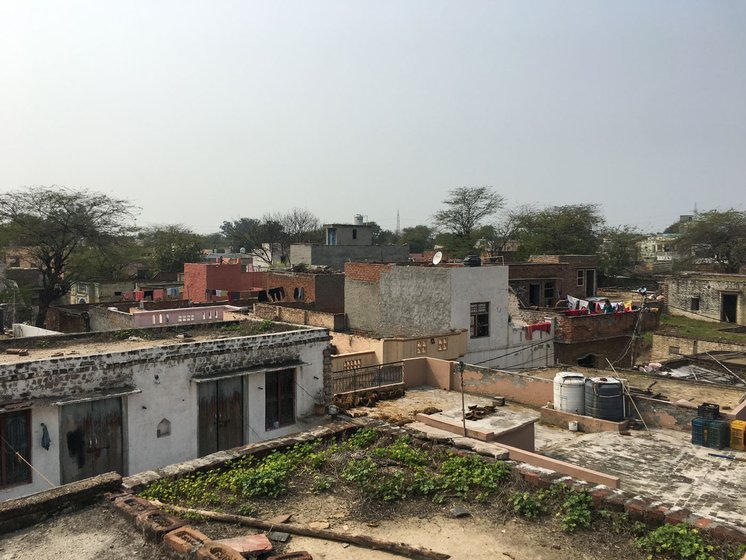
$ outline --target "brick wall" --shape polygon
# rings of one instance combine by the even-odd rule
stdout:
[[[659,323],[660,317],[659,313],[643,312],[637,311],[618,314],[599,314],[569,317],[562,315],[556,315],[557,326],[556,333],[558,341],[569,343],[595,340],[599,340],[633,334],[639,316],[640,322],[637,333],[655,330]]]
[[[736,314],[736,320],[738,324],[746,325],[746,276],[742,275],[709,274],[707,275],[684,275],[667,278],[665,282],[665,291],[668,310],[671,314],[685,316],[702,320],[721,321],[722,299],[722,293],[737,294],[738,299]],[[692,309],[692,298],[698,298],[698,309]]]
[[[393,266],[389,264],[373,263],[354,263],[350,262],[345,264],[344,271],[346,280],[353,280],[369,282],[378,282],[383,271],[387,270]]]
[[[306,325],[327,328],[331,330],[340,331],[345,329],[345,318],[344,314],[336,314],[302,308],[289,307],[285,305],[265,304],[254,304],[254,314],[261,318],[295,324]]]
[[[509,281],[510,285],[526,306],[529,302],[528,298],[530,284],[535,283],[543,284],[548,281],[555,281],[555,287],[561,298],[565,298],[568,294],[579,298],[586,298],[586,286],[577,286],[577,269],[596,268],[595,263],[589,259],[584,259],[572,264],[564,262],[555,262],[556,256],[538,256],[539,262],[509,263]],[[536,257],[532,256],[532,260]]]
[[[746,344],[727,343],[666,335],[656,334],[653,335],[653,347],[651,353],[651,361],[655,362],[678,358],[682,355],[692,355],[700,353],[716,351],[746,352]]]
[[[5,364],[0,364],[0,399],[60,398],[87,391],[95,391],[132,384],[135,373],[140,369],[171,362],[191,362],[190,371],[195,374],[237,370],[258,363],[288,360],[289,348],[295,345],[329,340],[328,333],[320,328],[262,335],[176,344],[83,356],[70,356]]]
[[[266,285],[267,289],[283,288],[286,301],[295,301],[300,289],[303,288],[305,302],[312,303],[315,310],[333,313],[344,313],[344,284],[345,278],[344,274],[328,274],[268,272],[266,278]]]
[[[593,367],[601,369],[608,369],[607,359],[613,363],[623,355],[629,344],[631,336],[625,335],[612,338],[584,342],[566,343],[555,341],[554,350],[554,356],[557,364],[563,364],[573,366],[578,364],[578,360],[589,358],[588,367]],[[633,355],[631,349],[622,359],[619,365],[626,367],[631,365],[630,361]],[[637,347],[640,339],[638,338],[636,343],[634,355],[638,355]]]

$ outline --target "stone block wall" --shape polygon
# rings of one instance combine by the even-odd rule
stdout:
[[[651,361],[656,362],[664,361],[678,358],[682,355],[694,355],[700,353],[719,351],[746,352],[746,344],[730,343],[667,335],[655,333],[653,336],[653,345],[651,353]]]

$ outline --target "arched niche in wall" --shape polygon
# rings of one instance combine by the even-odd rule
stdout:
[[[171,432],[171,423],[168,419],[164,418],[159,423],[157,427],[157,437],[159,438],[169,436]]]

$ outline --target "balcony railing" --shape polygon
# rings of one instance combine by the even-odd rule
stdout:
[[[396,362],[385,364],[365,367],[338,372],[332,374],[332,385],[333,393],[336,394],[359,391],[403,382],[403,366],[402,362]]]

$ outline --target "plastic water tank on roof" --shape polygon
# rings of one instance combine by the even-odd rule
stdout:
[[[586,379],[582,374],[574,372],[558,372],[554,378],[553,386],[554,392],[554,409],[580,415],[585,415],[585,383]]]

